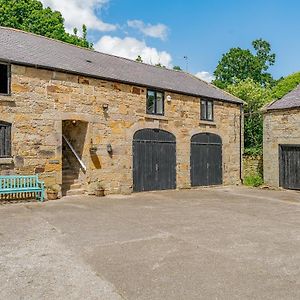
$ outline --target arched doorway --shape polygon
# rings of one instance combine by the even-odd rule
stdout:
[[[176,188],[176,139],[174,135],[166,131],[158,129],[143,129],[136,132],[133,139],[133,191],[137,192],[144,191],[174,189]]]
[[[202,133],[194,135],[191,139],[191,158],[190,162],[191,172],[191,186],[202,186],[219,185],[223,183],[222,174],[222,141],[221,137],[215,134],[209,133]]]

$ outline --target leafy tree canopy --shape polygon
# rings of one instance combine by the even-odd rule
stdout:
[[[138,55],[136,59],[137,62],[141,62],[142,64],[143,60],[142,57],[139,55]]]
[[[217,86],[224,89],[229,85],[234,84],[239,81],[249,78],[261,85],[264,86],[268,84],[274,84],[274,81],[270,73],[265,72],[275,63],[275,54],[271,53],[271,47],[269,43],[261,39],[259,39],[252,42],[252,45],[255,51],[254,55],[249,49],[231,48],[227,53],[223,55],[214,73],[216,79],[212,82]]]
[[[244,110],[245,114],[244,127],[244,132],[245,148],[249,153],[253,153],[257,154],[262,152],[263,136],[263,120],[262,116],[261,109],[264,105],[270,101],[271,95],[271,88],[268,86],[264,87],[250,78],[245,79],[247,80],[240,80],[231,85],[227,86],[227,91],[245,101]]]
[[[167,68],[165,66],[160,63],[155,64],[156,67]]]
[[[175,66],[174,65],[173,70],[179,71],[182,71],[181,67],[179,66]]]
[[[56,39],[83,47],[92,48],[92,44],[88,42],[86,37],[87,29],[85,25],[83,25],[83,37],[78,37],[76,27],[73,35],[66,32],[64,25],[64,20],[60,12],[51,10],[50,8],[44,8],[41,2],[37,0],[0,0],[0,26],[9,27],[21,30]]]
[[[297,72],[279,80],[272,90],[272,100],[279,99],[297,87],[300,83],[300,72]]]

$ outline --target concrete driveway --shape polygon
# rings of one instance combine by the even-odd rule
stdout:
[[[112,196],[103,198],[85,197],[71,197],[42,204],[36,203],[14,204],[0,206],[0,299],[189,299],[300,299],[300,193],[291,191],[267,191],[237,187],[222,187],[207,189],[142,193],[129,196]]]

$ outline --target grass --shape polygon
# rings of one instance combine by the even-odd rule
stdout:
[[[254,187],[258,187],[262,185],[263,183],[263,179],[260,175],[256,174],[258,175],[253,175],[245,176],[244,181],[244,185]]]

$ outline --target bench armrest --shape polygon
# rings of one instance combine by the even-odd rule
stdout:
[[[44,189],[44,182],[43,181],[37,180],[37,184],[40,188]]]

